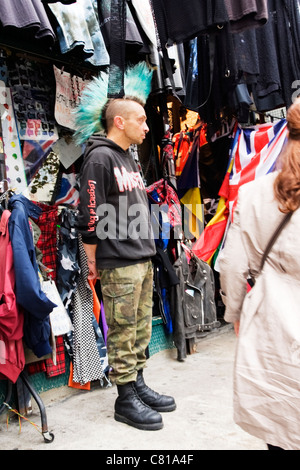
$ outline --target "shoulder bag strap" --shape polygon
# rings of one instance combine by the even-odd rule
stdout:
[[[266,248],[261,261],[260,270],[261,271],[265,262],[266,259],[272,247],[280,233],[290,219],[293,213],[294,212],[288,212],[290,213],[286,214],[275,231],[268,244]]]

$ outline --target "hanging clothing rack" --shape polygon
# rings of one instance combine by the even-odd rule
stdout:
[[[33,51],[29,49],[21,48],[8,42],[4,43],[0,42],[0,49],[6,52],[8,56],[14,52],[17,56],[22,57],[26,57],[31,60],[33,60],[44,63],[55,63],[60,64],[64,67],[69,67],[80,75],[83,76],[98,72],[100,67],[95,67],[86,63],[79,63],[75,57],[63,58],[59,55],[53,51],[53,55],[45,54],[44,52],[40,52],[36,50]],[[104,70],[107,68],[102,68],[100,69]]]
[[[5,398],[2,404],[0,402],[0,416],[6,408],[11,409],[9,404],[12,400],[13,392],[14,387],[18,388],[18,384],[22,384],[34,399],[38,406],[40,412],[41,420],[41,432],[46,443],[50,443],[54,440],[54,436],[48,429],[47,418],[45,406],[41,398],[35,389],[29,381],[27,376],[24,370],[22,370],[19,375],[16,382],[14,383],[9,379],[7,379],[7,383],[6,392]],[[8,201],[8,198],[15,194],[15,189],[9,188],[9,184],[8,180],[4,179],[0,181],[0,208],[1,210],[3,201]],[[17,394],[20,399],[20,396],[17,390]]]

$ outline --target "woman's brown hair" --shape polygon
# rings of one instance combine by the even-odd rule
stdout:
[[[288,109],[286,119],[287,119],[288,139],[280,156],[280,162],[282,167],[274,183],[274,190],[275,196],[279,203],[279,210],[284,213],[294,211],[300,207],[300,98],[297,98],[293,104]]]

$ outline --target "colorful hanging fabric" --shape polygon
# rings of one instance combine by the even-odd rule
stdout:
[[[41,215],[36,223],[41,230],[41,234],[38,241],[36,246],[43,253],[43,257],[42,262],[47,268],[51,270],[51,276],[54,281],[56,280],[57,254],[57,236],[58,214],[58,210],[56,206],[46,205],[48,204],[36,202],[35,204],[42,209]]]
[[[42,166],[50,152],[53,144],[55,143],[55,139],[51,138],[44,141],[30,140],[24,140],[23,147],[23,159],[26,177],[28,185],[33,180],[35,176],[38,171]]]
[[[58,216],[58,210],[56,206],[53,206],[42,203],[37,203],[35,204],[43,210],[37,222],[37,224],[42,231],[36,246],[40,249],[43,255],[42,263],[51,271],[51,277],[56,282],[57,255],[57,238]],[[50,358],[45,360],[46,370],[46,374],[50,377],[59,375],[65,373],[65,355],[63,337],[59,336],[55,338],[56,344],[56,363]]]
[[[58,243],[57,248],[57,278],[56,283],[60,296],[65,307],[68,308],[73,294],[76,289],[77,283],[77,276],[79,275],[80,269],[78,262],[78,233],[75,226],[76,222],[76,215],[74,210],[67,208],[62,208],[59,218]]]
[[[49,358],[45,360],[46,370],[46,374],[48,377],[52,377],[60,375],[65,373],[66,371],[65,353],[63,337],[61,336],[55,338],[56,342],[56,358],[55,365],[51,358]]]
[[[173,228],[177,226],[181,226],[182,221],[181,216],[181,208],[179,200],[175,190],[168,182],[167,180],[162,178],[156,182],[146,188],[146,190],[150,203],[154,203],[160,206],[165,206],[168,219],[171,226]]]
[[[193,252],[201,259],[211,264],[214,255],[223,243],[230,223],[231,223],[237,201],[238,191],[241,185],[274,171],[276,162],[285,142],[287,134],[287,125],[285,120],[281,120],[274,124],[271,123],[255,126],[243,129],[239,126],[237,126],[233,142],[228,169],[219,193],[220,199],[216,214],[207,225],[201,237],[196,242],[193,247]],[[216,258],[213,262],[217,263]]]
[[[23,310],[18,306],[15,291],[15,279],[13,257],[13,251],[8,229],[8,221],[11,214],[9,210],[4,210],[0,220],[0,255],[1,259],[0,268],[0,290],[1,294],[0,311],[0,378],[7,378],[14,383],[16,382],[25,365],[25,360],[23,344],[23,333],[24,317]]]
[[[72,298],[71,302],[73,314],[73,324],[74,328],[73,337],[73,345],[74,349],[73,354],[73,381],[82,385],[94,380],[102,380],[105,376],[102,366],[102,361],[98,350],[93,323],[93,294],[87,280],[89,270],[87,260],[82,241],[80,236],[78,237],[79,249],[79,264],[81,269],[77,281],[77,287]]]
[[[70,362],[70,370],[68,384],[69,387],[72,388],[80,389],[85,390],[90,390],[91,386],[91,382],[88,382],[84,384],[81,384],[73,380],[74,373],[73,364],[74,363]]]
[[[72,167],[67,170],[60,173],[58,177],[58,181],[59,191],[56,197],[55,202],[56,205],[65,205],[67,204],[76,207],[79,201],[79,192],[77,188],[77,175],[75,172],[75,168],[73,164]]]
[[[107,344],[107,339],[108,325],[107,325],[105,313],[103,301],[101,299],[100,306],[100,320],[101,328],[103,332],[103,336],[104,338],[105,344]]]
[[[101,309],[101,305],[97,294],[95,288],[95,282],[91,280],[87,280],[93,293],[93,309],[94,317],[92,321],[94,327],[99,355],[101,359],[102,368],[105,373],[108,372],[109,367],[108,362],[107,350],[105,341],[101,330],[99,325],[100,321]]]
[[[230,214],[232,219],[234,210],[237,200],[238,191],[240,186],[259,177],[271,172],[275,169],[275,164],[285,142],[287,135],[287,123],[284,118],[275,123],[268,123],[243,129],[239,126],[237,130],[237,139],[232,153],[233,165],[229,180],[229,195],[228,195]]]
[[[199,258],[211,265],[215,253],[222,241],[226,228],[229,214],[228,201],[228,194],[229,178],[233,164],[233,160],[231,160],[229,164],[225,178],[219,192],[220,197],[216,213],[212,219],[207,224],[199,239],[195,243],[192,249],[193,253]]]
[[[80,101],[81,94],[84,88],[89,81],[88,80],[84,80],[80,77],[73,75],[53,65],[54,75],[56,83],[56,95],[54,112],[56,121],[62,126],[70,129],[75,130],[74,111]]]
[[[173,141],[174,149],[175,171],[176,177],[180,176],[184,167],[189,156],[191,144],[191,140],[188,134],[182,131],[179,133],[175,134],[172,140]]]
[[[200,188],[199,161],[199,148],[200,142],[199,135],[194,138],[189,155],[181,174],[177,180],[178,195],[184,207],[184,231],[187,238],[191,239],[199,237],[203,230],[204,214],[203,215],[202,202]]]
[[[199,187],[189,188],[180,200],[184,207],[184,226],[183,228],[187,239],[191,239],[195,238],[198,239],[201,234],[203,230],[203,225],[204,217],[200,189]]]
[[[97,16],[97,3],[92,0],[83,0],[70,4],[63,4],[57,3],[48,4],[58,23],[57,34],[61,51],[63,54],[71,51],[77,48],[77,54],[81,53],[84,60],[95,66],[107,66],[110,62],[109,57],[101,31]]]
[[[1,124],[4,150],[5,155],[6,175],[10,187],[16,189],[19,194],[26,189],[27,185],[21,148],[18,133],[17,123],[16,122],[12,102],[11,89],[5,86],[4,82],[0,81],[1,90],[0,101]]]

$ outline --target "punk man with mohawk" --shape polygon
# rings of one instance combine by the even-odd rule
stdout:
[[[107,74],[97,77],[85,88],[75,117],[77,129],[75,135],[77,143],[87,142],[80,178],[80,199],[78,223],[89,266],[89,278],[93,279],[100,278],[102,292],[108,330],[107,343],[108,360],[110,368],[110,380],[117,385],[118,395],[115,404],[115,419],[119,421],[143,430],[158,430],[164,426],[160,412],[174,410],[176,406],[173,397],[159,394],[148,387],[144,381],[143,372],[146,362],[146,349],[151,338],[153,277],[151,257],[156,253],[151,227],[148,200],[143,182],[133,158],[128,152],[130,145],[142,143],[149,129],[147,125],[144,105],[150,92],[152,73],[145,63],[140,63],[127,71],[124,80],[124,97],[107,99]],[[133,208],[138,208],[139,214],[139,231],[133,229]],[[103,130],[106,136],[94,135]]]

